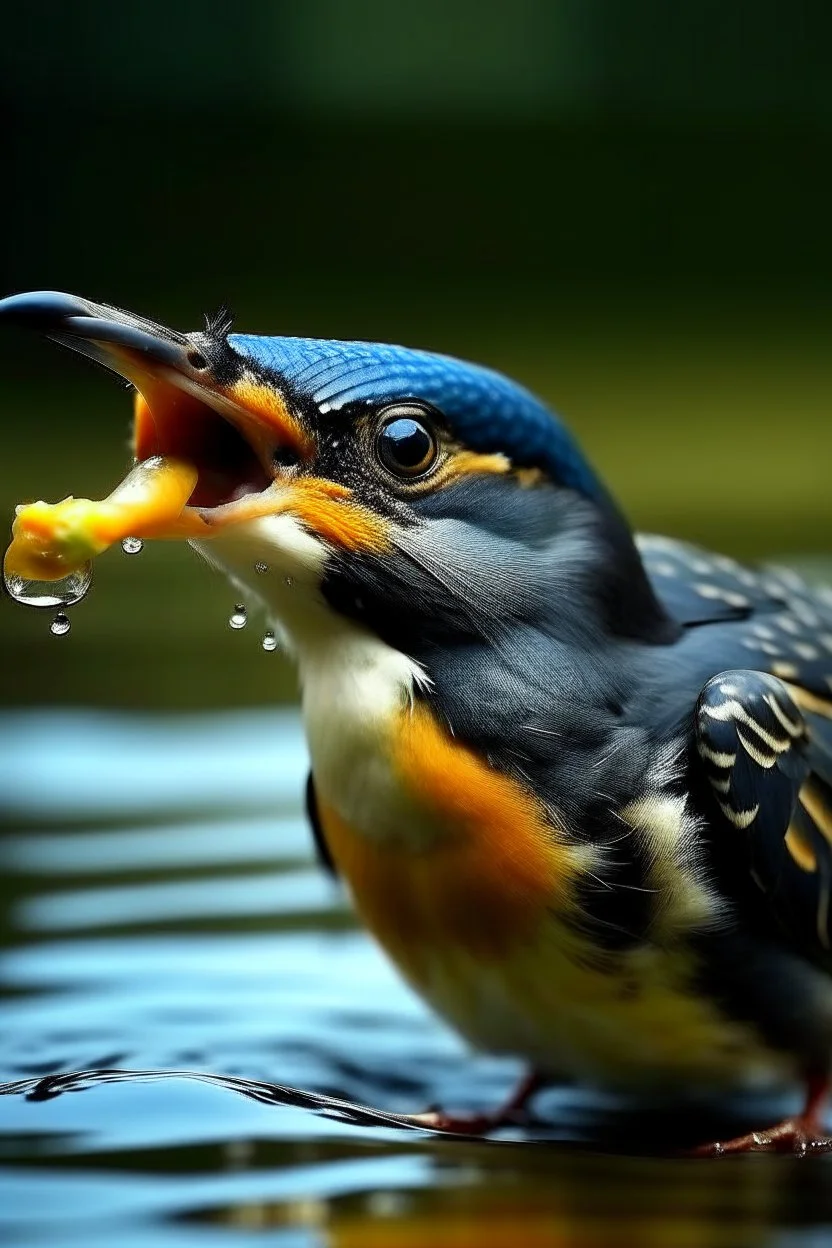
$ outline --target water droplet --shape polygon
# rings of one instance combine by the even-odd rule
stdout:
[[[254,569],[256,573],[261,575],[265,574],[269,572],[269,566],[266,562],[259,561],[254,564]]]
[[[247,609],[245,605],[241,604],[236,604],[233,612],[229,619],[229,624],[232,629],[238,630],[244,628],[247,622]]]
[[[141,552],[144,544],[142,539],[137,537],[128,536],[123,539],[121,544],[123,551],[127,554],[137,554]]]
[[[277,649],[278,643],[275,633],[271,630],[268,630],[264,635],[262,639],[262,649],[267,652],[272,652]]]
[[[58,612],[55,616],[51,623],[50,630],[53,635],[60,636],[66,635],[71,630],[71,624],[69,619],[63,612]]]
[[[7,593],[16,601],[26,606],[50,609],[62,608],[74,605],[82,600],[89,591],[92,580],[92,562],[87,562],[82,567],[61,580],[53,581],[30,580],[17,575],[4,572],[3,583]]]
[[[284,582],[287,587],[293,587],[295,582],[293,577],[289,576],[284,577]]]

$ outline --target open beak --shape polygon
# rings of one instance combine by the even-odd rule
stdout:
[[[224,335],[210,331],[183,334],[114,307],[55,292],[35,292],[0,300],[0,320],[30,328],[100,363],[129,380],[136,388],[133,444],[138,465],[106,500],[66,499],[57,504],[35,503],[18,508],[5,566],[16,574],[47,579],[62,576],[125,536],[205,540],[215,537],[232,525],[289,512],[312,534],[335,547],[375,551],[386,547],[387,536],[380,518],[354,500],[350,488],[311,472],[316,446],[312,432],[281,391],[279,379],[260,380],[231,348]]]
[[[94,360],[129,380],[136,388],[133,446],[138,461],[160,456],[187,462],[197,470],[196,483],[188,506],[204,514],[219,509],[212,520],[226,524],[245,517],[253,497],[270,488],[275,480],[275,455],[299,462],[310,455],[314,442],[275,386],[263,386],[244,376],[242,366],[223,338],[206,333],[184,334],[122,310],[59,292],[38,292],[12,296],[0,302],[0,320],[30,328]]]

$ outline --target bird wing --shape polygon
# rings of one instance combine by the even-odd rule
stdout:
[[[738,669],[723,672],[707,682],[697,702],[695,724],[697,753],[717,803],[715,848],[746,872],[766,901],[768,913],[808,957],[832,970],[832,916],[829,899],[832,892],[832,703],[804,687],[789,684],[766,672]],[[723,844],[723,834],[732,839]]]

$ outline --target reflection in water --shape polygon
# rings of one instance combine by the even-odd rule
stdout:
[[[422,1007],[353,924],[343,893],[314,869],[300,803],[306,753],[293,715],[256,713],[168,719],[66,713],[8,715],[1,723],[0,781],[10,819],[4,839],[3,998],[0,1107],[0,1237],[5,1245],[215,1246],[232,1244],[431,1245],[710,1246],[823,1244],[832,1220],[828,1162],[762,1157],[713,1163],[634,1156],[681,1143],[679,1118],[660,1108],[627,1110],[602,1097],[556,1087],[540,1099],[541,1123],[490,1142],[449,1139],[412,1128],[405,1116],[435,1102],[471,1109],[494,1103],[516,1073],[512,1062],[471,1055]],[[695,1138],[707,1128],[689,1112],[682,1121]]]
[[[101,1070],[15,1081],[0,1090],[38,1108],[71,1093],[101,1091],[109,1086],[129,1084],[133,1106],[175,1117],[188,1105],[194,1118],[185,1144],[143,1147],[128,1123],[118,1148],[110,1135],[85,1148],[78,1138],[40,1135],[27,1160],[69,1160],[84,1151],[93,1170],[79,1185],[84,1199],[115,1207],[124,1219],[185,1217],[190,1222],[218,1224],[242,1230],[304,1227],[317,1235],[309,1242],[336,1245],[484,1245],[539,1244],[648,1246],[777,1244],[776,1226],[802,1222],[808,1209],[827,1210],[827,1169],[786,1159],[760,1157],[717,1165],[608,1156],[579,1151],[573,1143],[489,1142],[443,1139],[413,1129],[401,1116],[263,1081],[188,1072]],[[239,1094],[259,1108],[301,1110],[272,1134],[263,1117],[233,1114],[219,1120],[215,1102],[180,1095],[189,1082]],[[57,1200],[65,1182],[53,1168],[43,1176],[33,1169],[14,1173],[17,1197]],[[144,1175],[174,1174],[175,1182],[115,1182],[95,1173],[105,1156]],[[63,1220],[64,1206],[55,1202],[46,1213],[40,1203],[19,1221],[30,1231],[45,1230]],[[76,1108],[65,1124],[96,1121],[95,1105],[84,1115]],[[160,1084],[173,1085],[169,1099],[157,1096]],[[126,1102],[117,1100],[108,1109],[116,1118]],[[337,1126],[321,1128],[321,1117]]]

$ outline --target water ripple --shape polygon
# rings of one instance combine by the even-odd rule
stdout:
[[[808,1200],[821,1226],[828,1197],[821,1164],[798,1171],[781,1161],[775,1186],[765,1157],[723,1179],[723,1168],[588,1155],[586,1148],[650,1153],[668,1138],[668,1119],[558,1087],[540,1099],[541,1123],[493,1143],[452,1141],[427,1133],[409,1117],[432,1102],[472,1110],[496,1103],[517,1073],[513,1062],[470,1054],[409,990],[351,918],[346,895],[315,867],[301,806],[307,755],[295,715],[257,712],[161,717],[61,711],[0,715],[0,780],[8,819],[0,841],[5,923],[1,928],[2,1021],[0,1025],[0,1225],[4,1247],[226,1248],[236,1244],[335,1245],[442,1242],[501,1245],[693,1243],[711,1247],[793,1243]],[[628,1216],[609,1219],[598,1209],[600,1191]]]

